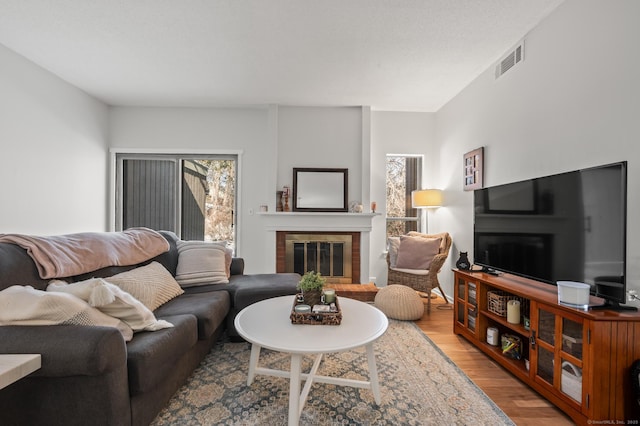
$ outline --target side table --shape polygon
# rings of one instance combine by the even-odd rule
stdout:
[[[41,368],[41,354],[0,354],[0,389],[2,389],[17,381],[33,372]]]

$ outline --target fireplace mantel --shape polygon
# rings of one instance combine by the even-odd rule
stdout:
[[[360,262],[360,281],[369,282],[370,235],[374,218],[382,215],[378,213],[354,213],[332,212],[261,212],[257,214],[261,220],[268,235],[267,249],[264,256],[273,256],[275,269],[277,261],[276,245],[276,233],[281,232],[324,232],[328,233],[343,232],[358,233],[360,237],[359,259],[355,263]],[[272,246],[273,252],[269,251]]]
[[[262,217],[266,230],[271,231],[343,231],[370,232],[372,229],[372,221],[375,216],[379,216],[379,213],[345,213],[323,212],[276,212],[274,213],[262,212],[257,214]]]

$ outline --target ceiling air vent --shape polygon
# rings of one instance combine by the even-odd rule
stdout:
[[[496,65],[495,74],[495,78],[497,79],[523,60],[524,56],[524,40],[517,45]]]

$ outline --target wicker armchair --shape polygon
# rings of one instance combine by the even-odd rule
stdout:
[[[439,289],[446,303],[449,303],[441,287],[438,279],[438,275],[449,253],[452,243],[452,239],[448,233],[430,234],[424,234],[416,232],[410,232],[406,235],[413,236],[418,236],[428,238],[440,238],[442,239],[438,254],[434,257],[428,270],[400,269],[391,267],[390,253],[387,254],[388,276],[388,285],[397,284],[408,286],[419,292],[423,292],[427,294],[428,299],[427,308],[427,312],[430,313],[431,307],[431,291],[434,287]]]

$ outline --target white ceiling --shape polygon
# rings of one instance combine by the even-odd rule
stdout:
[[[436,111],[496,61],[564,0],[55,0],[0,0],[0,43],[110,105],[181,106],[202,106],[263,104],[333,106],[368,105],[378,110]]]

